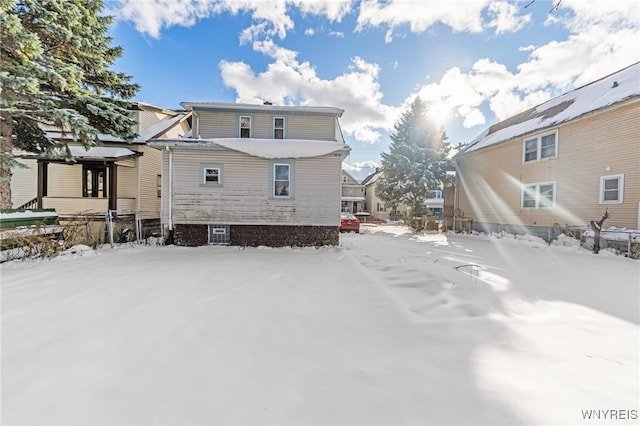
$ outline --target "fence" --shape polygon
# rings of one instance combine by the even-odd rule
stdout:
[[[42,223],[29,226],[21,226],[11,229],[3,229],[0,236],[0,262],[14,259],[52,256],[61,251],[77,245],[85,245],[95,248],[104,244],[126,243],[136,241],[157,244],[162,244],[164,240],[163,230],[159,218],[159,212],[131,211],[109,211],[104,214],[59,215],[57,225],[47,225]]]

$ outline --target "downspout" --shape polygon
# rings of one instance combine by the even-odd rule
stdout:
[[[167,197],[168,201],[168,221],[169,231],[173,231],[172,214],[172,188],[173,182],[172,184],[173,178],[173,153],[167,144],[165,147],[169,154],[168,161],[169,162],[168,167],[169,170],[168,181]]]

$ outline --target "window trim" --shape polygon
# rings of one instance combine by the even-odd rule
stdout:
[[[269,188],[269,199],[287,200],[291,199],[295,199],[295,160],[291,159],[274,159],[269,161],[269,168],[270,172],[269,177],[270,181]],[[283,195],[275,195],[276,171],[276,166],[280,165],[285,165],[289,167],[289,194],[285,196]]]
[[[521,189],[521,197],[520,210],[551,210],[555,209],[556,205],[557,195],[557,181],[549,181],[551,182],[523,183],[522,182]],[[547,206],[541,205],[541,196],[540,188],[543,186],[548,186],[551,185],[553,189],[553,196],[551,201],[551,205]],[[534,186],[533,198],[534,202],[534,206],[524,206],[525,198],[525,193],[526,189]],[[531,198],[527,198],[528,201]]]
[[[219,187],[223,186],[223,182],[224,172],[222,164],[200,164],[199,172],[199,182],[200,186],[210,186],[208,187],[214,186]],[[206,182],[206,171],[211,169],[218,169],[218,182]]]
[[[285,131],[286,127],[286,118],[283,116],[274,116],[272,122],[272,138],[278,140],[285,139],[286,137]],[[282,127],[281,129],[276,127],[276,120],[281,118],[282,122]],[[282,130],[282,138],[277,138],[276,135],[276,130]]]
[[[522,163],[526,164],[553,159],[558,157],[558,146],[559,144],[558,129],[553,130],[545,132],[523,138],[522,147]],[[546,136],[550,135],[554,135],[554,150],[553,155],[542,158],[542,139]],[[527,153],[532,151],[527,151],[527,142],[531,141],[535,141],[536,145],[536,155],[534,159],[527,160]]]
[[[600,176],[599,202],[599,204],[622,204],[624,201],[624,174],[616,174],[612,175]],[[604,200],[605,188],[605,180],[613,180],[618,179],[618,200]]]
[[[244,118],[248,118],[249,120],[249,136],[246,138],[251,138],[253,135],[253,117],[250,115],[239,115],[238,118],[238,138],[243,138],[242,133],[243,128],[242,125],[242,119]]]

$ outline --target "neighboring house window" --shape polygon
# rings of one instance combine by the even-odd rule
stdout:
[[[270,160],[270,179],[271,181],[270,198],[294,198],[294,160]]]
[[[212,186],[217,185],[222,186],[223,180],[223,168],[221,164],[200,164],[200,185]]]
[[[536,161],[549,158],[553,158],[557,156],[557,131],[553,131],[553,132],[540,135],[525,139],[523,145],[523,161],[524,163]]]
[[[347,178],[346,176],[342,176],[342,183],[346,183],[347,182]]]
[[[106,166],[83,165],[83,197],[106,198],[107,196],[106,173]]]
[[[549,209],[555,207],[556,187],[556,182],[548,182],[546,183],[540,183],[523,185],[522,190],[522,204],[521,202],[522,209]]]
[[[274,131],[273,138],[276,139],[284,139],[284,125],[285,119],[281,117],[275,117],[274,120]]]
[[[162,177],[161,175],[157,175],[157,197],[161,197],[162,193]]]
[[[600,189],[599,204],[618,204],[623,202],[624,178],[623,174],[616,175],[602,176],[600,179]]]
[[[251,117],[249,116],[240,116],[240,124],[239,122],[240,128],[240,138],[250,138],[251,136]]]
[[[381,203],[377,203],[377,211],[380,212],[386,212],[386,207]]]

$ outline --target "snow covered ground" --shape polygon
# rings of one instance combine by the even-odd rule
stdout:
[[[125,424],[129,425],[190,424],[342,424],[507,425],[638,424],[640,393],[640,262],[604,252],[596,256],[566,240],[552,247],[539,240],[462,235],[412,234],[400,226],[363,226],[363,234],[342,234],[341,247],[293,249],[218,247],[122,247],[74,252],[51,260],[2,263],[2,424]]]

